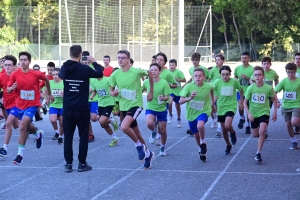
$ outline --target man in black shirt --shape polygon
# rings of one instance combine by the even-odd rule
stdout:
[[[71,59],[65,62],[61,68],[59,76],[64,81],[63,116],[64,142],[64,157],[66,161],[65,170],[67,172],[72,172],[73,152],[73,139],[74,133],[76,126],[78,127],[79,137],[80,137],[79,148],[78,161],[79,159],[78,170],[79,172],[88,171],[92,169],[86,162],[88,147],[89,125],[90,113],[88,100],[89,98],[89,78],[99,78],[103,77],[103,67],[97,63],[92,56],[84,57],[91,62],[95,69],[95,70],[88,66],[81,63],[80,62],[82,58],[82,49],[80,45],[74,45],[70,47],[70,55]]]

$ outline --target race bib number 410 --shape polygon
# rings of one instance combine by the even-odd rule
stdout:
[[[136,97],[136,91],[134,90],[122,89],[121,93],[121,97],[126,98],[124,99],[135,101]]]
[[[285,90],[284,94],[284,98],[288,100],[296,100],[296,92],[286,92]]]
[[[34,90],[28,90],[30,91],[26,90],[21,90],[20,93],[20,98],[26,100],[34,100],[35,95]]]
[[[266,99],[266,95],[264,94],[252,94],[252,102],[262,104],[264,104]]]

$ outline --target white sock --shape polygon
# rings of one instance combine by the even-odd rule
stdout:
[[[160,139],[161,137],[162,136],[158,133],[156,136],[156,139]]]
[[[218,128],[221,128],[221,126],[220,122],[216,123],[218,124]]]
[[[64,138],[64,135],[59,135],[59,138]]]
[[[240,119],[246,120],[245,119],[244,115],[240,115]]]
[[[20,147],[19,145],[18,150],[18,155],[22,156],[23,158],[24,148],[26,147]]]
[[[206,143],[205,139],[201,140],[203,139],[200,139],[200,144],[205,143]]]
[[[247,126],[250,126],[250,122],[247,122]]]
[[[112,139],[113,139],[117,140],[118,138],[114,133],[111,135]]]
[[[37,132],[33,134],[36,138],[37,139],[41,138],[40,137],[40,132],[38,130]]]
[[[7,152],[8,146],[8,144],[4,144],[3,147]]]
[[[200,146],[199,145],[198,147],[199,153],[201,150]]]
[[[136,147],[141,146],[142,146],[142,143],[138,140],[135,144]]]
[[[149,158],[150,154],[150,152],[148,148],[145,150],[145,157],[148,158]]]
[[[54,128],[55,133],[59,133],[57,128],[56,131]]]
[[[260,153],[259,149],[256,154],[259,154]]]
[[[295,136],[293,137],[291,137],[292,142],[296,142],[297,144],[297,140]]]

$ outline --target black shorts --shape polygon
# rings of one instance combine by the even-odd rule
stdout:
[[[229,111],[224,114],[226,115],[220,115],[216,116],[218,117],[218,122],[223,123],[225,122],[226,117],[229,117],[234,118],[235,113],[233,111]]]
[[[255,121],[251,122],[251,128],[254,129],[259,127],[260,123],[266,123],[268,126],[270,116],[266,115],[263,115],[257,118],[254,118],[254,120]]]
[[[127,111],[122,111],[122,113],[125,119],[126,115],[132,116],[130,117],[133,117],[134,121],[131,123],[130,128],[133,128],[137,126],[137,122],[136,119],[141,112],[142,112],[143,108],[141,107],[133,107],[131,108]]]
[[[3,96],[3,91],[0,91],[0,100]]]
[[[101,116],[105,116],[109,118],[114,107],[115,106],[109,106],[103,107],[99,106],[98,109],[98,115]]]

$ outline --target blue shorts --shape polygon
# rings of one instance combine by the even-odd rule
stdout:
[[[157,121],[167,121],[167,112],[168,114],[167,110],[160,112],[155,111],[147,109],[146,110],[146,115],[150,114],[155,116],[157,119]]]
[[[170,97],[173,97],[173,101],[177,104],[179,104],[180,96],[177,96],[172,93],[171,95],[170,93]]]
[[[90,112],[91,113],[98,114],[98,102],[89,102]]]
[[[58,108],[50,107],[49,110],[49,115],[52,114],[56,114],[58,118],[59,117],[63,115],[63,108]]]
[[[19,116],[19,110],[18,112],[19,109],[15,106],[9,109],[6,109],[6,111],[7,115],[11,115],[10,114],[16,117],[17,119]]]
[[[38,107],[37,106],[33,106],[31,107],[26,108],[28,109],[22,110],[18,109],[19,117],[19,118],[21,121],[24,115],[27,116],[32,120],[38,110]]]
[[[240,100],[240,92],[236,92],[236,96],[237,100]]]
[[[202,113],[202,114],[198,116],[195,120],[191,121],[189,121],[189,126],[192,133],[194,134],[198,133],[197,125],[198,121],[204,121],[205,124],[208,120],[208,115],[204,113]]]

